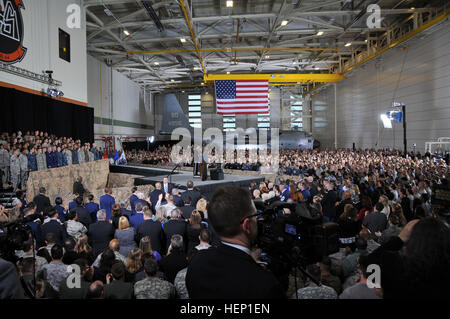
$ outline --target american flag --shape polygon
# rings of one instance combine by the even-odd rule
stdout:
[[[227,115],[230,114],[269,114],[269,108],[268,85],[268,80],[215,80],[215,86],[216,98],[217,114]]]

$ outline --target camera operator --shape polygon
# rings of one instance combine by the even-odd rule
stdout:
[[[186,277],[186,283],[190,298],[220,299],[225,298],[245,299],[286,298],[280,284],[272,274],[260,267],[251,256],[252,245],[258,234],[256,215],[256,210],[249,191],[236,187],[230,186],[218,189],[213,196],[208,207],[209,219],[220,238],[221,242],[219,246],[198,252],[191,260]]]

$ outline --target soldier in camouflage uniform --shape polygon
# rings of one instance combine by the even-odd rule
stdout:
[[[17,188],[20,180],[20,168],[19,153],[19,149],[16,149],[11,156],[10,160],[10,164],[11,182],[14,190],[18,189]]]
[[[9,144],[1,144],[0,147],[0,171],[1,169],[0,175],[2,175],[2,177],[0,181],[4,184],[8,184],[10,180],[10,154],[8,148],[9,148]]]
[[[46,160],[45,150],[43,151],[40,147],[36,156],[37,166],[38,170],[45,170],[47,169],[47,165]]]
[[[148,258],[145,262],[144,266],[144,270],[147,277],[144,279],[135,283],[134,288],[134,294],[137,299],[170,299],[174,298],[176,294],[174,285],[155,276],[158,270],[158,266],[156,261],[152,258]]]
[[[85,159],[84,146],[83,147],[82,145],[78,151],[78,163],[81,164],[85,163]]]
[[[27,150],[25,149],[24,148],[19,156],[20,172],[20,180],[21,188],[22,190],[26,188],[26,184],[28,177],[28,163]]]
[[[69,166],[72,165],[72,149],[71,151],[72,147],[70,145],[65,152],[67,164],[65,164]]]

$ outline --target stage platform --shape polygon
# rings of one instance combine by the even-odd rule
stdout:
[[[222,186],[231,185],[242,187],[248,187],[252,181],[258,183],[265,180],[264,176],[259,177],[229,174],[224,174],[224,180],[210,180],[208,175],[208,180],[203,181],[198,177],[193,177],[192,171],[187,171],[177,170],[169,177],[169,181],[182,192],[187,189],[186,184],[190,179],[194,182],[194,186],[199,188],[201,193],[206,197],[210,198],[216,189]],[[120,166],[116,165],[110,165],[110,172],[115,173],[131,174],[136,175],[142,175],[134,179],[134,186],[151,184],[153,185],[157,182],[162,182],[163,178],[168,176],[173,171],[170,169],[164,169],[138,166],[124,165]]]

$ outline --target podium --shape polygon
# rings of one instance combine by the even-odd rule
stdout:
[[[208,175],[207,164],[206,162],[201,162],[203,163],[194,163],[194,167],[193,176],[196,177],[200,177],[202,181],[208,180],[207,179]]]

